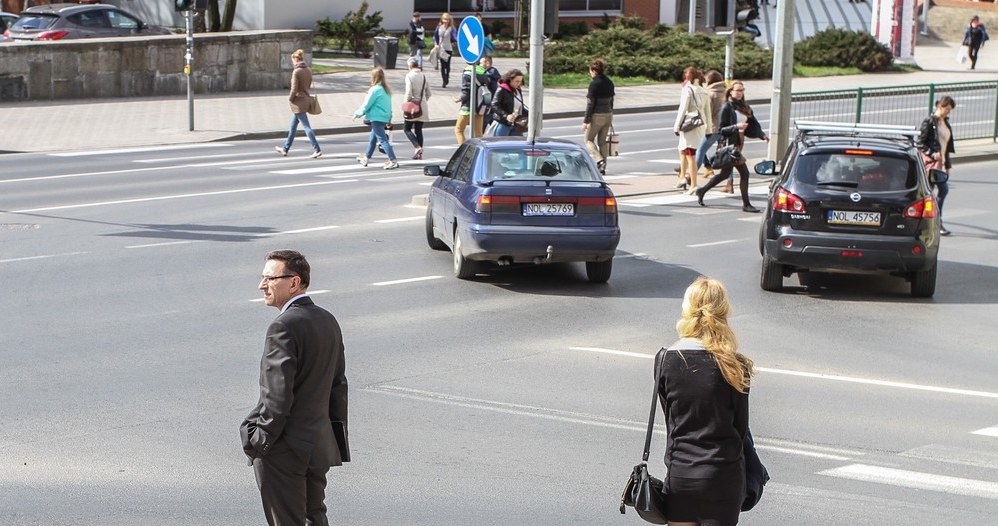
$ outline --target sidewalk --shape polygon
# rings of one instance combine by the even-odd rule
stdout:
[[[6,132],[0,139],[0,152],[37,152],[59,150],[102,149],[285,136],[290,115],[285,91],[195,95],[195,132],[188,131],[188,109],[186,96],[121,99],[98,99],[0,104],[0,119]],[[998,53],[988,48],[983,49],[977,71],[970,71],[955,61],[958,44],[927,39],[918,46],[915,59],[924,70],[918,72],[793,79],[793,91],[798,92],[867,87],[998,79]],[[369,84],[371,59],[315,60],[317,64],[358,68],[362,70],[315,76],[313,91],[322,101],[324,113],[311,119],[318,135],[364,131],[368,128],[350,120],[353,112],[361,105]],[[674,83],[618,88],[615,103],[616,112],[673,111],[678,103],[679,91]],[[439,73],[430,67],[425,70],[433,95],[426,106],[431,121],[426,126],[452,126],[458,107],[451,99],[459,93],[463,61],[455,57],[449,87],[442,90]],[[547,118],[581,116],[585,108],[585,89],[545,89],[544,113]],[[393,108],[401,107],[405,57],[399,56],[400,69],[387,70],[389,84],[393,89]],[[957,145],[962,158],[979,154],[998,156],[998,149],[991,140]],[[745,81],[749,100],[768,102],[773,87],[770,80]],[[527,71],[526,58],[496,58],[496,66],[501,72],[515,67]]]

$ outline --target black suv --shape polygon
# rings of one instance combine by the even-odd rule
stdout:
[[[762,255],[761,288],[768,291],[779,291],[783,285],[783,279],[796,272],[821,271],[874,272],[903,277],[911,282],[911,295],[917,297],[931,297],[935,290],[940,230],[937,206],[930,183],[946,182],[947,173],[937,170],[926,173],[915,145],[916,130],[898,127],[797,121],[797,137],[788,150],[782,170],[778,172],[774,161],[763,161],[754,167],[760,175],[775,175],[760,233],[759,247]]]

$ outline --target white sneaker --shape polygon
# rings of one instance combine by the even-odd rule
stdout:
[[[322,152],[320,151],[315,151],[317,152],[313,152],[310,156],[312,158],[318,158],[322,156]]]
[[[386,170],[390,170],[395,169],[399,167],[399,165],[397,161],[390,161],[385,163],[384,168]]]
[[[275,146],[275,150],[282,156],[287,156],[287,150],[280,146]]]
[[[368,166],[368,158],[365,156],[359,156],[361,157],[357,157],[357,161],[360,165],[365,167]]]

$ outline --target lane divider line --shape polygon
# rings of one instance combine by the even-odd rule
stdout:
[[[544,407],[460,396],[405,387],[382,384],[360,388],[364,391],[386,394],[419,401],[425,401],[478,410],[486,410],[500,413],[599,427],[641,432],[646,432],[647,423],[586,413],[549,408]],[[850,457],[826,453],[822,450],[831,449],[779,440],[755,437],[756,447],[788,454],[837,461],[849,461]],[[663,423],[655,426],[654,433],[665,437],[667,430]],[[794,446],[799,446],[810,449],[802,449]]]
[[[358,181],[354,179],[340,179],[338,180],[313,182],[237,189],[218,191],[139,198],[77,204],[73,205],[64,205],[11,211],[7,213],[28,213],[93,207],[123,204],[128,204],[155,201],[221,195],[282,189],[308,187],[353,182]]]
[[[226,143],[204,143],[198,144],[170,145],[150,147],[130,148],[89,151],[50,153],[49,156],[60,157],[75,157],[114,154],[121,154],[176,150],[211,148],[229,147],[233,145]]]
[[[435,275],[430,276],[426,276],[414,278],[403,279],[388,281],[372,283],[372,286],[387,286],[399,284],[403,284],[424,281],[439,279],[443,278],[443,276]]]
[[[185,240],[183,241],[178,241],[146,244],[126,246],[125,248],[129,249],[145,248],[178,245],[196,243],[203,242],[203,240]]]
[[[998,399],[998,393],[982,391],[926,385],[904,382],[900,382],[818,373],[763,367],[755,367],[756,371],[775,374],[861,384],[923,391],[957,395]],[[623,351],[591,347],[569,347],[570,350],[574,350],[619,355],[654,360],[654,354]],[[995,432],[998,437],[998,427]]]
[[[378,220],[375,221],[375,223],[390,223],[410,221],[425,219],[425,215],[418,216],[414,216],[398,218]]]
[[[697,244],[687,245],[688,248],[697,248],[714,246],[735,243],[746,241],[745,239],[731,239],[733,240],[728,240],[712,242],[703,243]]]
[[[998,483],[987,481],[948,476],[883,467],[860,464],[853,464],[820,472],[816,474],[839,478],[904,487],[913,489],[935,491],[967,496],[998,500]]]
[[[64,256],[69,256],[85,254],[90,252],[72,252],[70,253],[66,253],[46,255],[32,256],[18,258],[0,259],[0,263],[16,262],[43,259]]]
[[[970,432],[973,434],[991,437],[998,437],[998,427],[989,427]]]

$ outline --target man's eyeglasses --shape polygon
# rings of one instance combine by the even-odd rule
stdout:
[[[275,280],[292,277],[295,277],[295,275],[289,275],[271,276],[267,276],[263,275],[265,276],[261,276],[261,282],[270,283]]]

